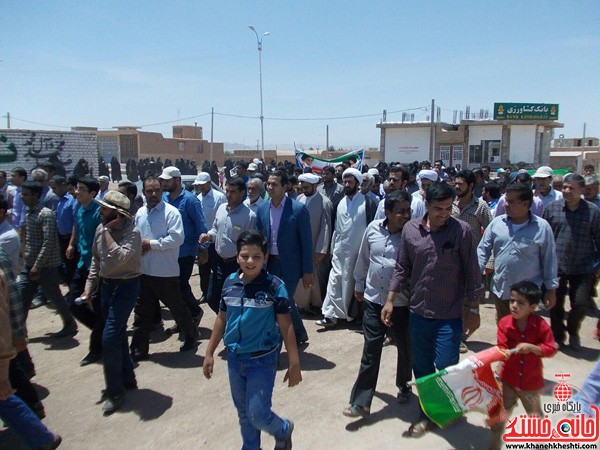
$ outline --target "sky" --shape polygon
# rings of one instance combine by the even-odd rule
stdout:
[[[203,126],[204,137],[210,140],[211,111],[214,107],[213,141],[257,146],[260,140],[259,62],[256,35],[247,27],[252,24],[263,39],[262,63],[265,149],[325,149],[328,124],[330,145],[340,148],[379,147],[382,110],[387,110],[387,121],[401,121],[403,110],[422,122],[428,118],[432,98],[441,110],[441,120],[452,122],[453,110],[492,111],[494,102],[559,103],[559,121],[566,125],[555,134],[581,138],[586,122],[586,136],[600,137],[600,2],[596,0],[470,2],[462,1],[211,1],[43,1],[2,0],[3,21],[0,30],[0,128],[6,127],[6,112],[10,112],[12,129],[69,129],[73,126],[90,126],[106,129],[130,124],[171,137],[173,124]]]

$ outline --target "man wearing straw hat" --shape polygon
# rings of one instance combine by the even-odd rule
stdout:
[[[103,395],[106,401],[103,407],[104,415],[110,415],[121,407],[125,390],[137,388],[132,360],[129,354],[126,331],[127,322],[136,302],[140,287],[142,245],[140,232],[135,227],[129,211],[130,205],[129,199],[123,194],[117,191],[108,191],[103,199],[94,199],[100,206],[99,212],[102,220],[96,231],[94,239],[92,259],[85,290],[81,297],[88,300],[90,293],[96,290],[101,278],[102,284],[100,292],[102,311],[106,321],[102,338],[104,372],[106,385]]]

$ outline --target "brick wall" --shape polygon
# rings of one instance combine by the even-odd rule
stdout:
[[[13,167],[20,166],[30,171],[43,162],[48,161],[64,165],[68,176],[71,172],[80,158],[85,158],[96,177],[98,172],[97,167],[98,144],[95,132],[30,130],[0,129],[0,135],[6,137],[6,142],[0,142],[0,169],[10,172]],[[16,150],[16,156],[12,150],[11,142]]]

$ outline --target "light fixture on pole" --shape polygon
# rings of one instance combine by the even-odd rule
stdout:
[[[249,28],[256,35],[258,51],[259,59],[259,71],[260,93],[260,105],[261,109],[260,113],[261,129],[261,157],[264,162],[264,125],[263,104],[262,81],[262,39],[271,33],[265,32],[260,38],[254,26],[250,25]]]

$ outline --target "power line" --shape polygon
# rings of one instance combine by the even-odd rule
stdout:
[[[265,119],[273,121],[322,121],[343,120],[373,117],[380,117],[382,113],[375,113],[371,114],[367,114],[347,116],[325,117],[310,118],[306,117],[302,118],[284,117],[265,117]],[[140,128],[157,126],[170,124],[206,116],[211,115],[211,111],[205,113],[172,120],[147,124],[139,125]],[[11,116],[12,119],[26,123],[43,126],[63,129],[69,129],[73,126],[58,125],[36,122]],[[254,116],[214,112],[215,115],[247,119],[258,120],[260,117]],[[422,106],[393,111],[388,111],[387,114],[394,114],[404,112],[419,110],[426,112],[430,108]],[[113,128],[102,128],[98,127],[98,130],[110,130]]]

